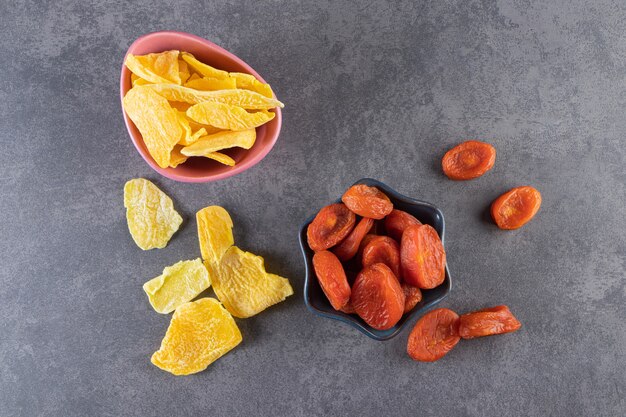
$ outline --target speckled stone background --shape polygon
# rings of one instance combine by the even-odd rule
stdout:
[[[55,2],[16,1],[0,12],[2,71],[0,94],[2,248],[0,259],[0,416],[154,416],[158,415],[265,416],[626,416],[626,139],[626,6],[622,0],[402,1],[212,1],[202,5],[189,2],[69,1]],[[316,317],[307,311],[302,301],[303,267],[296,239],[301,222],[358,178],[375,177],[404,193],[433,203],[443,209],[447,223],[446,243],[454,290],[441,305],[462,312],[506,302],[524,325],[516,334],[462,342],[437,364],[413,363],[405,353],[408,330],[387,343],[373,341],[344,324]],[[270,82],[285,105],[283,132],[274,150],[256,167],[236,177],[214,184],[181,184],[159,177],[144,163],[131,144],[122,121],[118,92],[119,67],[127,46],[142,33],[166,29],[188,31],[211,40],[244,58]],[[270,270],[290,277],[297,295],[253,318],[238,321],[245,339],[241,346],[198,375],[176,378],[150,365],[149,357],[158,347],[170,319],[151,310],[140,285],[171,263],[199,256],[193,213],[208,204],[222,204],[232,213],[238,245],[265,256]],[[128,235],[122,202],[124,182],[135,177],[150,178],[172,197],[186,221],[166,249],[141,252]],[[472,137],[492,142],[499,152],[494,170],[472,182],[451,182],[441,174],[439,159],[451,145]],[[490,201],[510,187],[526,184],[536,185],[545,199],[537,217],[520,231],[500,232],[486,214]]]

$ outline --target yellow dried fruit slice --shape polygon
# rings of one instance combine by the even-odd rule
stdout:
[[[186,111],[187,116],[198,123],[207,124],[221,129],[237,131],[245,130],[257,127],[271,120],[276,116],[273,112],[261,111],[253,113],[246,112],[243,108],[226,104],[211,102],[204,102],[191,107]]]
[[[182,135],[178,143],[180,145],[187,146],[192,144],[199,140],[202,136],[207,136],[207,132],[205,128],[201,128],[194,132],[192,130],[189,119],[186,117],[186,113],[182,111],[178,111],[179,121],[181,125],[182,131]]]
[[[235,246],[231,246],[223,255],[217,272],[212,278],[212,283],[215,293],[226,308],[233,316],[241,318],[250,317],[283,300],[288,296],[293,294],[293,290],[287,279],[273,274],[268,274],[265,270],[263,258],[249,252],[245,252]]]
[[[165,267],[161,275],[152,279],[144,284],[143,288],[148,296],[150,304],[158,313],[165,314],[172,312],[178,307],[196,297],[210,286],[210,280],[208,272],[200,258],[193,260],[181,261],[171,266]]]
[[[189,71],[188,64],[183,60],[179,58],[178,60],[179,70],[179,76],[181,80],[181,84],[187,82],[190,77],[190,73]]]
[[[199,73],[204,77],[223,79],[229,77],[229,73],[225,71],[217,69],[207,64],[203,63],[199,61],[191,54],[186,52],[182,52],[181,55],[182,59],[186,61],[189,65],[194,70]]]
[[[159,350],[152,355],[151,362],[161,369],[176,375],[187,375],[199,372],[205,369],[212,363],[238,345],[242,340],[242,335],[233,318],[219,302],[212,298],[203,298],[196,301],[184,304],[176,309]]]
[[[142,78],[133,73],[131,73],[131,82],[132,86],[150,84],[150,82],[145,80]]]
[[[188,158],[187,156],[182,154],[181,152],[182,146],[180,145],[176,145],[172,151],[170,155],[170,161],[169,166],[173,168],[177,167],[179,165],[185,162]]]
[[[232,231],[233,223],[229,214],[223,207],[217,206],[209,206],[202,209],[196,213],[197,229],[200,248],[202,258],[210,264],[210,271],[217,266],[226,250],[234,244],[234,239]]]
[[[206,132],[203,136],[225,131],[221,129],[208,125],[198,123],[193,120],[188,118],[189,123],[191,128],[192,128],[192,131],[198,131],[203,128]]]
[[[215,78],[198,78],[193,80],[190,80],[184,84],[185,87],[197,90],[208,91],[222,90],[229,89],[233,89],[237,88],[236,84],[236,80],[232,78],[219,79]]]
[[[173,109],[165,98],[161,97],[148,86],[137,86],[130,89],[126,94],[123,100],[123,108],[140,132],[147,149],[157,164],[162,168],[169,166],[170,153],[181,137],[182,131],[177,110]]]
[[[173,84],[150,84],[149,87],[153,89],[160,95],[171,101],[186,102],[192,104],[207,102],[213,102],[227,104],[251,110],[255,110],[272,109],[276,107],[284,107],[284,104],[275,99],[266,97],[256,92],[242,89],[230,89],[211,91],[202,91]],[[192,82],[198,82],[201,80],[196,80]]]
[[[179,51],[173,50],[159,53],[155,53],[144,55],[138,55],[128,54],[126,58],[125,63],[129,70],[144,79],[152,83],[171,83],[180,84],[182,83],[180,78],[178,60]]]
[[[183,219],[174,208],[172,200],[154,184],[146,179],[139,178],[130,180],[124,185],[124,206],[127,210],[126,215],[129,230],[134,241],[141,249],[146,250],[165,247],[172,236],[178,229]]]
[[[244,89],[254,91],[266,97],[270,98],[274,97],[272,90],[269,84],[263,83],[257,80],[253,75],[249,74],[234,72],[229,73],[230,77],[236,80],[236,88],[240,89]]]
[[[181,151],[182,154],[189,156],[205,156],[208,154],[225,149],[236,147],[247,149],[251,148],[255,142],[256,136],[256,129],[250,129],[243,131],[226,131],[204,136],[194,143],[189,146],[184,147]]]
[[[221,163],[228,166],[235,166],[236,162],[234,159],[227,155],[219,152],[213,152],[202,156],[212,159]]]

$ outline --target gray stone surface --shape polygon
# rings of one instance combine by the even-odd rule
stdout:
[[[186,2],[69,1],[57,2],[18,1],[0,12],[2,71],[0,93],[2,249],[0,259],[0,416],[268,415],[523,416],[626,416],[625,158],[626,12],[623,0],[403,1],[215,1],[202,5]],[[303,269],[296,232],[304,219],[364,175],[380,179],[401,192],[437,204],[446,215],[448,260],[455,285],[442,305],[463,312],[500,303],[507,303],[525,326],[516,334],[463,342],[439,363],[414,363],[405,354],[408,331],[389,342],[374,342],[347,325],[310,315],[302,301]],[[240,175],[215,184],[181,184],[159,177],[143,162],[131,144],[122,121],[118,92],[118,74],[125,49],[140,34],[165,29],[188,31],[210,39],[245,59],[270,81],[285,106],[283,132],[274,150],[259,165]],[[270,270],[290,277],[297,295],[254,318],[238,321],[244,336],[244,344],[199,375],[176,378],[150,365],[149,356],[158,347],[170,319],[152,311],[140,286],[167,265],[199,255],[193,213],[208,204],[224,205],[233,215],[239,245],[265,256]],[[170,195],[187,221],[166,249],[143,252],[134,245],[127,230],[122,202],[123,183],[134,176],[152,179]],[[493,142],[499,152],[495,168],[481,179],[463,183],[448,181],[440,172],[439,159],[450,146],[469,137]],[[519,231],[499,232],[485,213],[491,201],[509,187],[532,183],[545,197],[537,218]]]

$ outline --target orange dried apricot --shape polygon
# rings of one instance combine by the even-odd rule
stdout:
[[[478,141],[466,141],[449,150],[444,156],[442,160],[443,171],[447,177],[453,180],[467,180],[476,178],[481,176],[491,169],[494,165],[496,156],[496,149],[490,144]]]
[[[342,261],[347,261],[353,258],[357,253],[362,240],[370,230],[374,224],[374,220],[369,218],[362,218],[346,238],[339,243],[333,250],[333,253]]]
[[[376,219],[381,219],[388,215],[393,209],[393,205],[388,197],[381,191],[375,187],[368,186],[364,184],[357,184],[349,188],[342,197],[342,201],[351,211],[360,216]]]
[[[409,213],[400,210],[394,209],[389,215],[385,217],[384,221],[385,229],[388,235],[400,243],[402,236],[402,234],[406,228],[412,225],[421,225],[422,223]]]
[[[420,318],[414,327],[409,336],[407,347],[407,352],[411,358],[417,361],[428,362],[433,362],[439,360],[444,356],[458,343],[460,339],[458,331],[459,325],[459,315],[450,309],[440,308],[429,312]]]
[[[354,213],[341,203],[336,203],[322,208],[308,227],[307,232],[307,240],[310,248],[315,251],[325,250],[335,245],[345,238],[350,232],[354,226],[356,219]]]
[[[387,236],[377,236],[371,239],[368,244],[364,247],[362,254],[362,260],[363,268],[377,263],[382,263],[388,266],[399,281],[401,278],[400,251],[400,247],[396,241]]]
[[[340,310],[348,303],[351,294],[351,290],[347,280],[345,272],[343,267],[337,256],[331,252],[324,250],[315,253],[313,257],[313,264],[316,276],[324,293],[335,310]]]
[[[401,285],[403,291],[405,295],[405,300],[404,313],[407,313],[413,309],[422,299],[422,294],[421,290],[417,287],[409,285],[403,282]]]
[[[492,204],[491,209],[491,215],[498,227],[505,230],[518,229],[531,220],[539,210],[542,200],[540,192],[531,186],[522,186],[514,188],[498,197]]]
[[[408,227],[403,233],[401,245],[401,265],[403,278],[408,284],[416,286],[422,289],[432,289],[443,283],[445,276],[446,254],[442,243],[435,229],[429,225],[425,224],[420,226],[416,225]]]
[[[465,339],[470,339],[478,337],[515,332],[521,327],[521,323],[517,320],[506,305],[499,305],[499,306],[488,308],[465,314],[460,316],[459,335]]]

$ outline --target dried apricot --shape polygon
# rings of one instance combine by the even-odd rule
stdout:
[[[338,311],[340,311],[347,314],[355,314],[356,312],[354,309],[354,308],[350,301],[349,301]]]
[[[342,261],[346,261],[352,259],[357,253],[362,240],[370,230],[374,224],[374,220],[369,218],[362,218],[346,238],[339,243],[333,250],[333,253]]]
[[[533,218],[540,208],[542,200],[540,192],[531,186],[522,186],[514,188],[498,197],[491,205],[491,215],[497,225],[500,229],[517,229],[521,227]]]
[[[447,177],[453,180],[467,180],[476,178],[481,176],[491,169],[494,165],[496,156],[496,149],[490,144],[478,141],[466,141],[449,150],[444,156],[442,160],[443,171]]]
[[[405,298],[404,293],[397,279],[389,267],[382,263],[377,263],[363,269],[358,275],[353,286],[350,301],[356,313],[369,325],[375,329],[380,330],[387,330],[394,326],[401,318],[404,310]]]
[[[400,247],[396,241],[387,236],[377,236],[371,239],[368,244],[364,247],[362,254],[362,260],[363,268],[377,263],[382,263],[388,266],[399,281],[401,278],[401,264]]]
[[[388,197],[381,191],[375,187],[368,186],[364,184],[357,184],[349,188],[342,197],[342,201],[351,211],[360,216],[376,219],[381,219],[388,215],[393,209],[393,205]]]
[[[416,225],[408,227],[403,233],[401,245],[401,263],[403,279],[409,284],[416,286],[423,289],[432,289],[443,283],[445,276],[446,254],[442,243],[435,229],[429,225],[425,224],[420,226]]]
[[[460,316],[459,335],[465,339],[470,339],[478,337],[515,332],[521,327],[521,323],[516,319],[507,306],[503,305],[480,310]]]
[[[313,257],[313,264],[316,275],[324,293],[335,310],[340,310],[347,304],[350,298],[351,290],[346,277],[344,269],[340,261],[334,253],[325,250],[316,252]]]
[[[410,357],[416,361],[429,362],[434,362],[446,355],[460,340],[458,329],[459,327],[459,315],[450,309],[440,308],[429,312],[420,318],[414,327],[409,336],[407,347],[407,351]]]
[[[336,203],[322,208],[308,227],[307,232],[307,238],[310,248],[315,251],[325,250],[335,245],[345,238],[350,233],[354,226],[356,219],[355,215],[344,204]]]
[[[385,229],[388,235],[400,243],[402,234],[407,227],[413,225],[421,225],[422,223],[409,213],[399,210],[395,209],[385,217],[384,221]]]
[[[417,287],[409,285],[403,282],[401,285],[403,291],[405,295],[405,300],[404,313],[407,313],[413,309],[422,299],[422,294],[421,290]]]

